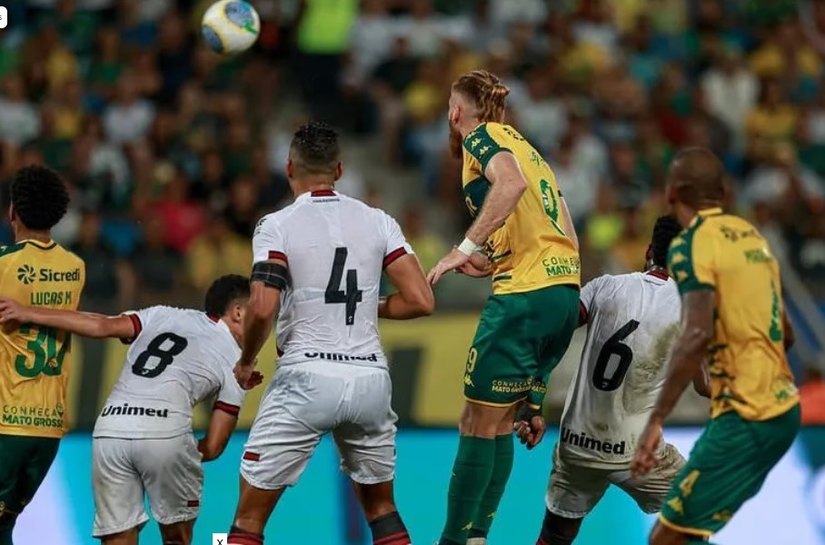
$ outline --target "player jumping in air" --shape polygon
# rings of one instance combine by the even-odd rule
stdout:
[[[241,493],[228,545],[261,545],[266,521],[286,488],[296,483],[323,435],[331,432],[339,450],[343,471],[350,476],[371,528],[374,543],[382,545],[408,545],[411,541],[393,500],[396,418],[391,408],[391,382],[377,327],[378,318],[408,319],[430,314],[434,308],[433,294],[396,221],[387,214],[334,191],[334,185],[343,173],[337,133],[322,123],[308,123],[294,134],[286,170],[295,199],[293,204],[260,220],[253,237],[254,260],[250,304],[243,350],[235,374],[244,383],[280,309],[277,326],[278,369],[263,398],[246,445],[241,468]],[[379,301],[382,272],[386,273],[399,291]]]
[[[198,513],[203,480],[201,462],[215,459],[222,453],[235,426],[245,393],[234,378],[233,369],[240,352],[244,317],[249,296],[249,280],[236,274],[216,279],[206,293],[204,311],[157,306],[114,316],[23,307],[8,300],[0,300],[0,322],[14,321],[37,324],[94,338],[119,338],[131,344],[120,375],[97,420],[93,434],[93,484],[95,500],[94,535],[107,545],[136,545],[140,530],[148,520],[144,507],[144,489],[161,531],[164,545],[189,545]],[[192,406],[217,395],[206,436],[198,442],[192,434]],[[262,377],[256,374],[249,382],[250,387],[260,384]]]
[[[676,218],[685,229],[672,243],[668,257],[670,271],[678,285],[682,300],[682,326],[668,365],[668,375],[634,457],[633,468],[637,476],[646,475],[654,468],[662,423],[708,355],[711,398],[711,420],[675,480],[649,541],[654,545],[706,544],[705,540],[725,526],[742,504],[757,493],[771,469],[792,445],[800,425],[799,399],[784,351],[791,338],[784,313],[779,267],[765,240],[749,222],[721,210],[724,194],[723,165],[710,150],[692,147],[677,154],[669,169],[667,194]]]
[[[540,417],[548,376],[564,354],[578,324],[580,269],[577,241],[570,217],[552,171],[540,155],[513,127],[503,124],[507,89],[496,76],[485,71],[473,71],[462,76],[453,84],[449,105],[452,151],[463,158],[463,186],[466,203],[475,219],[463,242],[440,261],[427,276],[434,285],[444,273],[455,270],[477,277],[492,274],[493,294],[486,303],[468,356],[464,378],[466,403],[460,424],[460,440],[449,489],[447,520],[439,545],[456,545],[485,541],[513,464],[513,422],[517,408],[522,405],[530,410],[523,418],[532,425],[528,447],[535,446],[543,437],[544,423]],[[488,258],[478,254],[483,248]]]
[[[12,533],[17,517],[31,500],[47,473],[57,453],[59,442],[67,427],[66,402],[69,370],[64,361],[70,350],[70,337],[66,332],[47,327],[8,323],[0,330],[0,397],[2,404],[0,419],[0,545],[12,545]],[[82,260],[51,240],[50,231],[66,213],[69,200],[67,189],[56,172],[41,166],[30,166],[18,171],[10,184],[11,202],[9,217],[15,239],[15,244],[0,247],[0,296],[25,304],[58,309],[77,309],[85,279],[85,266]]]
[[[584,517],[593,509],[612,483],[624,490],[648,513],[658,512],[676,474],[685,462],[675,447],[662,442],[656,453],[656,466],[652,473],[640,478],[632,478],[630,470],[636,439],[643,430],[664,381],[666,360],[679,328],[679,295],[675,282],[669,278],[666,269],[668,246],[682,228],[672,216],[662,216],[657,220],[647,255],[646,271],[615,276],[607,275],[594,279],[584,286],[581,296],[580,324],[589,324],[585,345],[576,377],[570,387],[561,421],[561,435],[556,450],[546,501],[547,511],[537,545],[571,545],[576,537]],[[700,393],[707,394],[704,372],[699,372],[694,383]]]

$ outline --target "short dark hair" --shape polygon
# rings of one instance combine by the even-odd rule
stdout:
[[[673,159],[669,175],[669,180],[675,187],[679,201],[693,207],[699,207],[714,204],[721,204],[725,196],[725,170],[721,161],[710,149],[699,147],[690,147],[679,151]]]
[[[311,121],[300,126],[294,134],[290,148],[290,159],[295,163],[297,167],[310,174],[334,174],[336,166],[340,159],[340,150],[339,137],[337,131],[324,122]]]
[[[68,191],[64,182],[58,173],[48,167],[37,165],[20,168],[15,174],[11,182],[10,191],[10,198],[15,214],[26,228],[38,231],[49,230],[57,224],[66,213],[70,199]]]
[[[655,224],[649,249],[649,258],[655,266],[667,267],[667,255],[672,240],[683,230],[676,218],[670,215],[665,215],[658,218]]]
[[[248,299],[250,295],[250,285],[249,278],[239,275],[232,274],[219,277],[210,286],[206,294],[204,302],[204,309],[207,314],[213,317],[219,317],[224,315],[230,308],[234,304],[238,301]]]

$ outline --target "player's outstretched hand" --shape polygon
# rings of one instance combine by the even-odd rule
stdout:
[[[456,248],[453,248],[452,251],[439,261],[433,269],[428,273],[427,278],[428,282],[432,285],[435,285],[445,273],[459,268],[469,262],[471,258]]]
[[[239,385],[245,390],[249,390],[259,385],[263,382],[263,375],[255,369],[255,365],[244,365],[237,363],[234,369],[234,375]]]
[[[530,418],[529,422],[526,420],[521,420],[514,423],[514,430],[521,443],[526,446],[529,451],[535,448],[543,439],[546,429],[546,423],[543,417],[539,415],[535,415]]]
[[[651,419],[642,434],[632,462],[631,469],[634,476],[643,476],[649,473],[656,465],[657,460],[656,455],[662,436],[662,423],[655,419]]]
[[[4,324],[11,323],[22,323],[28,321],[28,308],[21,305],[15,301],[8,299],[0,299],[0,323]]]

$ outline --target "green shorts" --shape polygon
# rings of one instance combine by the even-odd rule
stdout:
[[[508,406],[527,398],[532,405],[540,406],[544,398],[549,374],[558,364],[566,351],[579,320],[579,289],[575,285],[552,286],[531,292],[490,296],[481,314],[480,321],[468,356],[464,378],[464,394],[469,401],[496,406]]]
[[[733,411],[712,419],[695,445],[688,461],[677,476],[658,517],[663,525],[677,531],[695,536],[708,537],[721,530],[745,502],[757,494],[770,471],[790,448],[800,427],[800,409],[798,405],[781,415],[767,421],[746,421]]]
[[[31,500],[45,477],[56,455],[60,440],[55,438],[49,438],[7,435],[0,434],[0,516],[5,512],[18,515]]]

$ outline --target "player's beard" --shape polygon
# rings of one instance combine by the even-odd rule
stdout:
[[[453,157],[457,159],[462,159],[462,143],[463,139],[461,134],[456,127],[451,121],[449,124],[450,133],[449,136],[449,144],[450,152]]]

